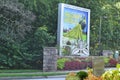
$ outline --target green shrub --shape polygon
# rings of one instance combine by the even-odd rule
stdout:
[[[120,72],[119,69],[115,69],[117,70],[108,70],[103,74],[102,75],[103,80],[120,80],[120,74],[119,76]]]
[[[119,69],[120,69],[120,64],[116,64],[116,68]]]
[[[108,57],[104,57],[104,60],[105,64],[108,64],[110,59]]]
[[[78,76],[75,74],[77,73],[71,72],[66,76],[66,79],[64,80],[80,80]]]
[[[77,72],[77,76],[81,79],[79,80],[84,80],[87,76],[88,78],[88,73],[84,71],[81,71]]]
[[[109,70],[105,71],[105,72],[106,73],[102,74],[102,79],[105,80],[120,80],[120,64],[117,64],[116,67],[117,68],[113,70]]]
[[[64,67],[65,62],[69,60],[70,59],[65,58],[61,58],[57,60],[57,68],[59,69],[63,69]]]

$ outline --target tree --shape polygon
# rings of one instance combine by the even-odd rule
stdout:
[[[23,40],[27,32],[29,32],[32,28],[31,22],[32,23],[34,21],[35,17],[30,11],[24,9],[24,5],[18,2],[18,0],[0,0],[0,43],[1,41],[0,46],[0,64],[3,64],[0,67],[1,68],[15,68],[13,67],[20,68],[22,64],[23,65],[26,64],[22,61],[26,58],[23,55],[23,54],[20,49],[21,49],[21,45],[20,45],[22,40]]]
[[[68,5],[69,4],[72,4],[78,6],[90,9],[91,10],[90,25],[90,48],[91,54],[96,54],[98,53],[94,51],[101,49],[98,47],[101,47],[103,49],[110,49],[114,50],[115,49],[119,49],[120,43],[119,45],[118,39],[119,41],[119,33],[118,35],[119,30],[118,25],[119,27],[119,22],[120,16],[119,12],[120,10],[119,1],[117,0],[88,0],[90,1],[86,0],[78,0],[70,1],[72,0],[67,0]],[[100,34],[99,36],[100,22],[100,17],[102,17],[101,32],[101,42],[99,45],[99,38]],[[95,6],[96,5],[98,6]]]
[[[24,10],[24,5],[20,3],[16,0],[1,0],[0,3],[1,7],[0,5],[0,19],[1,21],[0,22],[1,26],[0,33],[1,31],[0,38],[8,39],[10,38],[14,40],[22,40],[20,39],[24,38],[25,33],[28,31],[28,32],[30,31],[32,27],[31,28],[31,23],[34,19],[35,17],[30,11]]]
[[[28,64],[32,66],[32,68],[42,69],[43,61],[43,48],[46,47],[53,47],[53,44],[55,40],[55,37],[53,36],[49,33],[48,34],[48,30],[46,26],[42,26],[37,29],[36,30],[33,36],[34,37],[32,37],[25,41],[27,42],[23,45],[27,47],[28,48],[24,51],[28,51],[27,52],[29,55],[28,54],[29,60],[27,61],[31,62]]]

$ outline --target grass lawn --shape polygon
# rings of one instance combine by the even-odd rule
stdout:
[[[3,73],[20,73],[33,72],[43,72],[39,70],[29,70],[25,69],[21,69],[19,70],[0,70],[0,74]]]
[[[43,72],[39,70],[0,70],[0,77],[29,77],[40,76],[44,76],[42,77],[47,76],[61,75],[68,74],[64,72]]]

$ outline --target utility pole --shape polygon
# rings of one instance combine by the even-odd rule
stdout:
[[[100,19],[99,30],[99,46],[101,43],[101,27],[102,17],[100,15]]]
[[[98,48],[98,52],[99,50],[98,55],[101,55],[101,30],[102,20],[102,16],[100,16],[100,20],[99,27],[99,38],[98,45],[99,43]]]

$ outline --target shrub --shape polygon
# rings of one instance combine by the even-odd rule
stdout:
[[[74,60],[66,61],[65,63],[64,70],[73,70],[86,69],[88,67],[92,68],[90,67],[92,67],[92,62],[88,62],[82,61],[78,59],[72,59]]]
[[[120,69],[118,68],[120,68],[120,64],[117,63],[116,66],[116,68]]]
[[[109,62],[109,63],[111,67],[115,67],[118,62],[114,59],[110,59]]]
[[[75,74],[77,73],[71,72],[66,76],[66,79],[64,80],[80,80],[78,76]]]
[[[81,79],[79,80],[84,80],[87,76],[88,78],[88,73],[84,71],[81,71],[77,72],[77,76]]]
[[[57,68],[63,70],[63,69],[66,70],[75,70],[86,69],[87,67],[92,68],[92,61],[87,59],[88,58],[76,57],[61,57],[63,58],[59,58],[57,61]]]
[[[117,68],[116,70],[109,70],[105,72],[102,76],[102,79],[105,80],[120,80],[120,74],[119,76],[120,72]]]
[[[104,60],[105,64],[109,63],[109,59],[110,60],[108,57],[104,57]]]
[[[80,65],[80,69],[86,69],[87,67],[87,62],[81,62]]]
[[[88,77],[83,80],[103,80],[101,76],[95,76],[93,73],[93,69],[88,69]]]
[[[108,57],[104,57],[103,60],[104,58],[105,67],[109,67],[110,66],[109,62],[110,58]]]
[[[69,60],[70,59],[64,58],[59,58],[57,61],[57,68],[59,69],[63,69],[64,67],[65,62]]]
[[[68,70],[75,70],[80,69],[80,62],[78,61],[68,61],[66,62],[65,63],[65,68],[63,69]]]

